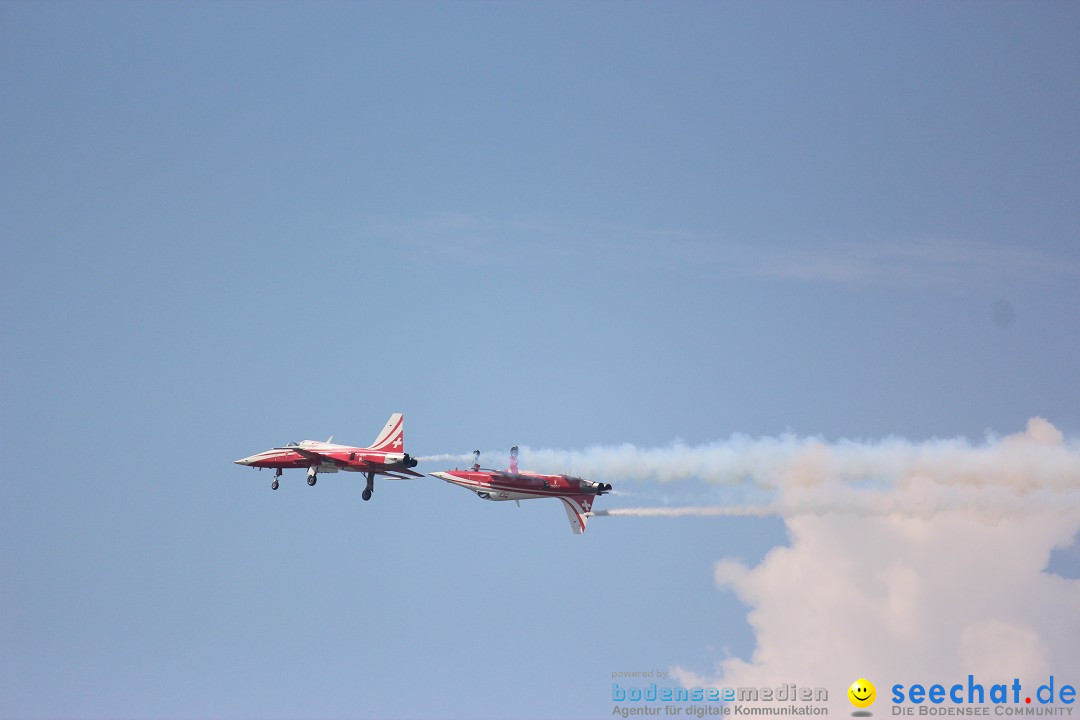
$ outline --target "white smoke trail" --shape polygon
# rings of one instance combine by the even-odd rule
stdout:
[[[919,443],[893,437],[877,442],[842,440],[831,444],[820,438],[800,438],[794,435],[757,439],[738,434],[724,441],[695,446],[678,443],[662,448],[639,448],[633,445],[591,447],[580,451],[522,448],[523,464],[542,472],[567,472],[600,481],[669,482],[694,479],[710,484],[733,485],[748,483],[775,488],[818,485],[826,481],[904,483],[923,476],[945,485],[1009,486],[1021,491],[1044,487],[1075,489],[1080,481],[1080,443],[1065,440],[1061,432],[1043,418],[1032,418],[1024,432],[998,439],[991,436],[980,446],[963,439],[931,440]]]
[[[593,511],[591,515],[595,517],[672,517],[695,516],[739,516],[762,517],[778,514],[775,510],[767,506],[756,507],[752,506],[679,506],[677,507],[649,507],[617,508]]]
[[[638,507],[622,507],[593,511],[594,517],[706,517],[710,516],[747,517],[784,517],[844,515],[928,518],[946,512],[973,512],[986,519],[1040,515],[1080,516],[1080,490],[1070,494],[1041,492],[1018,496],[1014,493],[982,488],[969,488],[964,491],[943,492],[929,483],[918,482],[905,491],[863,491],[837,486],[818,491],[804,490],[789,491],[775,500],[758,504],[708,505],[669,505]]]
[[[419,462],[431,462],[446,463],[455,462],[455,463],[471,465],[472,454],[435,454],[437,455],[419,456],[414,458]]]
[[[1066,512],[1080,508],[1080,441],[1068,439],[1047,420],[1032,417],[1023,432],[1004,437],[989,436],[979,445],[964,439],[936,439],[920,442],[891,437],[877,442],[842,440],[830,443],[820,438],[785,435],[778,438],[753,438],[743,435],[694,447],[680,442],[662,448],[641,448],[629,444],[566,450],[521,448],[521,466],[538,472],[565,473],[615,485],[616,490],[636,486],[696,488],[710,492],[702,501],[646,508],[619,508],[597,512],[610,516],[772,515],[789,516],[832,512],[926,517],[948,510],[976,509],[985,517],[1026,514],[1043,511]],[[440,455],[422,459],[469,463],[472,455]],[[488,452],[485,458],[498,458],[497,467],[506,467],[506,452]]]

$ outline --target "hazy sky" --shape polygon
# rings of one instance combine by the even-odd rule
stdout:
[[[612,671],[666,668],[686,682],[827,684],[936,669],[946,681],[974,667],[1080,679],[1080,655],[1062,641],[1080,632],[1067,610],[1080,604],[1076,462],[1080,432],[1080,7],[1074,3],[583,3],[6,3],[0,4],[0,437],[8,468],[0,487],[0,716],[16,718],[610,717]],[[795,450],[761,464],[777,515],[593,518],[585,536],[572,536],[559,502],[487,503],[435,479],[380,483],[368,504],[357,476],[326,475],[311,489],[296,470],[272,493],[269,476],[230,461],[301,438],[366,445],[395,410],[406,415],[406,449],[415,455],[503,451],[516,443],[572,464],[590,448]],[[598,509],[754,500],[752,487],[717,489],[700,468],[673,480],[627,471]],[[839,517],[818,511],[845,493],[844,439],[866,449],[879,498]],[[1025,464],[986,492],[951,462],[1009,463],[1018,447]],[[879,561],[866,585],[850,568]],[[1052,502],[1011,504],[1017,490]]]

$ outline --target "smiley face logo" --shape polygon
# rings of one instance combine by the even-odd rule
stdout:
[[[873,684],[864,678],[860,678],[851,685],[848,690],[848,698],[853,705],[858,708],[866,708],[873,704],[876,698],[876,690]]]

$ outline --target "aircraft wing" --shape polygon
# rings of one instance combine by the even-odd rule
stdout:
[[[384,476],[388,478],[402,480],[411,479],[414,477],[425,477],[425,475],[421,473],[417,473],[409,469],[399,468],[400,469],[385,470],[372,469],[375,474]]]
[[[414,477],[425,477],[425,474],[416,472],[410,469],[402,468],[393,471],[394,473],[398,473],[409,476]],[[388,475],[390,473],[383,473]]]
[[[393,479],[411,479],[411,477],[424,477],[424,475],[405,468],[399,468],[383,469],[385,466],[378,464],[369,464],[361,467],[361,472],[371,472],[377,475],[384,476]]]
[[[585,495],[574,495],[572,496],[560,496],[559,499],[563,502],[565,510],[574,534],[583,534],[585,530],[588,514],[590,513],[592,504],[592,497]]]
[[[310,460],[320,461],[318,462],[329,461],[339,464],[334,458],[315,451],[297,446],[291,446],[293,447],[274,448],[276,449],[293,451]]]
[[[376,474],[386,477],[387,479],[402,480],[408,480],[413,478],[409,476],[424,477],[416,473],[410,473],[407,475],[396,474],[403,472],[409,472],[404,470],[392,471],[394,472],[384,471],[375,471]]]

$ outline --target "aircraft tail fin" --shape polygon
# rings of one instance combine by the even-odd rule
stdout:
[[[585,531],[587,518],[591,510],[593,497],[586,495],[574,495],[570,496],[562,496],[559,498],[563,503],[573,534],[583,534]]]
[[[384,427],[369,449],[374,450],[390,452],[404,452],[403,421],[403,416],[400,412],[392,414]]]

